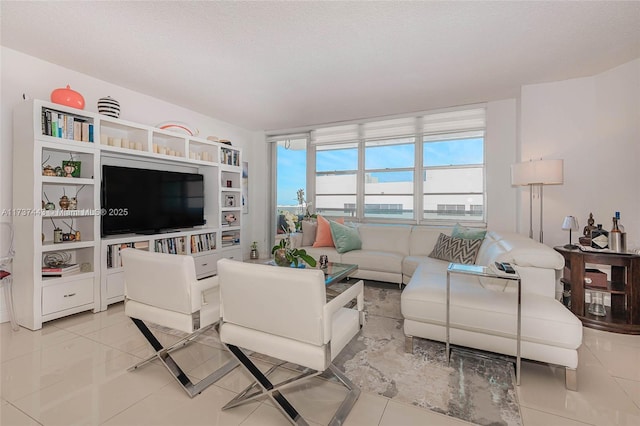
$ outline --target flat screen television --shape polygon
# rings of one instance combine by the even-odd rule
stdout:
[[[203,176],[198,174],[103,165],[102,170],[101,195],[101,236],[106,236],[127,233],[140,233],[149,234],[178,229],[204,225],[204,183]]]

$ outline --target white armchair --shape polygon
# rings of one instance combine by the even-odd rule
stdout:
[[[130,371],[158,358],[176,379],[190,397],[194,397],[233,369],[238,364],[234,359],[200,381],[194,384],[172,358],[170,352],[184,346],[217,323],[220,318],[219,287],[216,276],[201,280],[196,279],[193,257],[150,252],[130,248],[122,250],[125,286],[125,314],[129,316],[156,352],[150,357],[129,368]],[[164,348],[145,323],[149,322],[188,333],[188,335],[170,347]]]
[[[222,408],[228,409],[265,396],[270,398],[291,423],[299,425],[307,424],[297,411],[280,392],[284,387],[293,385],[304,379],[316,376],[327,370],[334,374],[349,391],[333,418],[331,424],[342,424],[361,393],[341,371],[331,362],[358,332],[364,322],[363,303],[363,284],[360,280],[327,304],[324,275],[321,270],[288,268],[238,262],[222,258],[218,263],[218,275],[220,284],[222,317],[220,325],[220,339],[256,381]],[[299,376],[277,384],[271,383],[267,377],[276,367],[264,373],[260,371],[243,351],[243,349],[263,354],[305,367],[304,372]],[[355,309],[343,307],[353,300],[357,301]]]

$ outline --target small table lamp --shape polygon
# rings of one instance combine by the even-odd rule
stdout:
[[[578,230],[578,224],[577,219],[573,216],[566,216],[563,221],[562,228],[564,230],[569,230],[569,244],[565,245],[564,248],[569,249],[574,249],[578,248],[576,245],[572,244],[571,232],[574,230]]]

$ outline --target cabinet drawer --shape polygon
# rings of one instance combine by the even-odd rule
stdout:
[[[45,287],[42,288],[42,314],[45,315],[87,304],[92,303],[94,297],[93,278],[88,278]]]
[[[107,299],[118,297],[122,297],[124,294],[124,275],[123,271],[118,273],[114,273],[107,276],[106,285],[106,295]]]
[[[217,273],[217,266],[218,254],[206,254],[208,255],[195,256],[194,259],[196,274],[196,276],[198,279],[214,275]]]

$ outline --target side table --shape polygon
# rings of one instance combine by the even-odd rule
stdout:
[[[450,278],[451,274],[471,275],[478,277],[485,277],[503,279],[517,282],[517,308],[516,365],[516,385],[520,386],[521,352],[521,279],[517,271],[512,274],[496,271],[488,267],[477,265],[450,263],[447,269],[446,292],[446,351],[447,363],[450,359]]]
[[[564,285],[569,287],[571,291],[571,310],[582,322],[584,326],[611,332],[630,334],[640,334],[640,255],[631,253],[618,253],[606,251],[584,251],[580,249],[569,249],[561,246],[553,248],[565,258],[565,273],[562,281]],[[608,293],[611,299],[611,305],[606,307],[604,316],[591,315],[585,307],[585,291]],[[585,283],[585,276],[586,264],[603,265],[611,268],[610,280],[608,280],[605,287]]]

